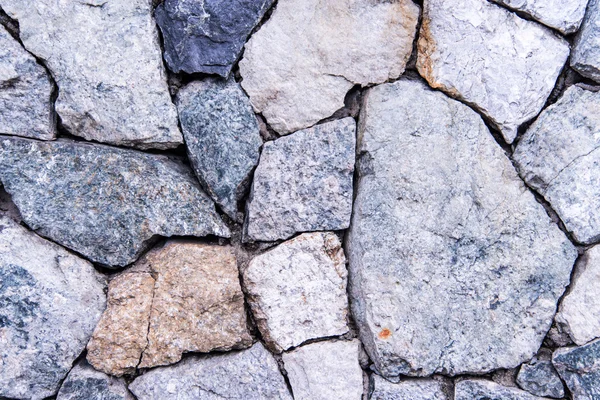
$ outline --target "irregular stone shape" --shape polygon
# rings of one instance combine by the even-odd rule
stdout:
[[[346,249],[349,260],[349,283],[352,308],[363,343],[380,374],[391,378],[400,374],[424,376],[437,372],[451,375],[513,368],[535,355],[551,325],[557,302],[568,283],[577,252],[518,177],[511,163],[492,137],[479,116],[468,107],[416,81],[401,80],[396,83],[381,85],[369,90],[362,110],[359,134],[359,177],[352,221]]]
[[[148,246],[153,237],[179,235],[204,236],[210,234],[227,237],[231,234],[216,212],[213,203],[200,188],[189,169],[179,162],[164,156],[64,140],[53,142],[39,142],[26,139],[0,139],[0,179],[20,211],[25,222],[39,233],[86,256],[93,261],[109,266],[124,266],[134,261]]]
[[[271,6],[275,0],[240,0],[234,1],[212,0],[195,1],[179,0],[166,0],[156,8],[155,15],[156,20],[163,34],[165,49],[164,57],[170,69],[175,72],[218,74],[227,77],[240,54],[248,36]]]
[[[348,330],[347,322],[348,304],[346,292],[347,278],[346,261],[339,239],[334,233],[320,233],[303,234],[255,257],[243,273],[244,286],[253,315],[264,340],[277,352],[299,345],[308,340],[322,337],[344,335]]]
[[[580,347],[575,347],[561,348],[556,350],[553,355],[553,364],[565,382],[573,397],[573,400],[595,400],[600,398],[600,340],[596,340]]]
[[[443,382],[431,379],[414,379],[398,382],[400,383],[392,383],[382,378],[377,375],[373,375],[374,385],[374,389],[370,399],[375,400],[451,400],[446,392],[446,388]]]
[[[43,61],[50,70],[59,88],[56,109],[64,125],[72,134],[96,141],[142,148],[171,148],[183,143],[182,136],[177,125],[177,114],[169,93],[162,61],[157,29],[152,17],[152,3],[148,0],[110,1],[103,0],[75,1],[35,0],[0,0],[0,5],[8,15],[19,22],[20,36],[26,48]]]
[[[243,79],[241,83],[248,94],[256,111],[263,114],[273,129],[283,135],[312,125],[344,106],[344,96],[355,83],[364,86],[397,78],[402,74],[411,53],[420,9],[410,0],[385,1],[347,0],[324,3],[318,0],[289,0],[279,3],[268,21],[252,37],[246,45],[243,58],[239,64]]]
[[[460,381],[455,384],[455,400],[488,400],[492,399],[505,400],[540,400],[545,398],[532,395],[524,391],[514,388],[502,386],[493,382],[480,379],[468,379]]]
[[[56,400],[135,400],[128,390],[124,380],[111,377],[101,372],[94,370],[86,361],[80,361],[71,371],[62,385]]]
[[[260,148],[262,144],[258,122],[247,97],[239,85],[232,79],[227,81],[212,79],[190,83],[178,93],[177,106],[190,160],[196,174],[205,190],[223,209],[232,219],[240,221],[237,210],[237,204],[247,192],[251,173],[258,162]]]
[[[338,230],[345,229],[349,226],[352,207],[352,184],[355,156],[355,121],[351,118],[325,123],[267,143],[263,147],[260,162],[254,174],[253,184],[247,206],[245,227],[247,239],[258,241],[271,241],[288,238],[297,232],[321,230]]]
[[[600,94],[585,90],[576,86],[571,86],[556,103],[545,109],[520,140],[513,156],[521,176],[550,203],[574,238],[579,242],[589,244],[598,241],[600,237],[600,174],[596,165],[600,162],[600,154],[597,150],[600,146]]]
[[[551,361],[547,360],[539,360],[522,365],[517,376],[517,384],[523,389],[537,396],[545,396],[553,398],[564,398],[564,388],[561,380]]]
[[[525,13],[534,19],[550,27],[558,30],[564,34],[570,34],[576,32],[579,28],[584,17],[588,0],[491,0],[511,9]]]
[[[66,376],[75,360],[83,350],[105,306],[105,280],[90,263],[74,255],[57,245],[39,237],[7,218],[0,215],[0,397],[41,400],[58,392],[61,380]]]
[[[363,378],[358,359],[360,342],[356,340],[350,341],[329,341],[312,343],[283,354],[283,359],[295,400],[329,400],[334,399],[361,400],[363,392]]]
[[[0,133],[5,134],[23,136],[46,140],[54,139],[56,135],[56,120],[52,100],[53,84],[45,70],[8,32],[4,27],[0,24]]]
[[[570,62],[572,68],[584,76],[594,80],[600,83],[600,0],[589,0],[585,17],[580,30],[575,40]]]
[[[433,88],[440,89],[468,103],[485,115],[496,125],[509,144],[515,139],[519,125],[535,117],[545,104],[569,55],[569,43],[534,22],[524,20],[503,8],[484,0],[447,1],[443,0],[425,0],[423,21],[419,38],[417,69]]]
[[[134,380],[129,387],[138,400],[211,400],[219,398],[225,398],[233,400],[256,400],[271,399],[292,400],[283,377],[280,373],[276,360],[259,342],[245,351],[227,353],[222,355],[192,356],[171,367],[162,367],[151,370]]]

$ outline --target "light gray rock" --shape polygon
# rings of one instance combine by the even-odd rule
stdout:
[[[129,391],[124,380],[112,377],[96,370],[84,360],[74,366],[63,383],[57,396],[57,400],[135,400]]]
[[[249,101],[239,85],[233,79],[227,80],[207,79],[203,81],[192,82],[178,92],[177,106],[189,157],[195,172],[205,190],[223,209],[232,219],[238,220],[237,202],[246,194],[249,185],[250,174],[258,162],[260,148],[262,144],[258,123]]]
[[[59,390],[60,382],[68,373],[74,361],[84,349],[105,306],[105,280],[90,263],[68,252],[56,244],[46,241],[7,218],[0,215],[0,397],[40,400],[53,395]]]
[[[256,400],[271,399],[292,400],[283,377],[280,373],[277,363],[273,356],[258,342],[252,348],[238,352],[232,352],[221,355],[194,356],[186,358],[178,364],[168,367],[161,367],[151,370],[134,380],[129,387],[138,400],[214,400],[224,398],[234,400]]]
[[[571,66],[582,75],[600,83],[600,0],[589,0],[585,17],[580,30],[575,40],[570,62]]]
[[[539,397],[518,389],[502,386],[493,382],[480,379],[468,379],[457,382],[455,385],[455,400],[488,400],[492,399],[505,400],[540,400],[545,398]]]
[[[137,151],[63,140],[52,142],[43,142],[17,138],[0,139],[0,179],[20,211],[25,222],[40,234],[76,251],[96,262],[109,266],[124,266],[132,262],[148,247],[155,236],[191,235],[196,236],[214,235],[228,237],[229,230],[214,209],[214,204],[200,188],[189,169],[179,162],[160,155],[147,154]]]
[[[417,379],[405,380],[398,383],[392,383],[382,378],[377,375],[373,375],[374,389],[370,399],[375,400],[451,400],[446,391],[447,387],[443,382],[432,379]]]
[[[561,348],[556,350],[553,355],[553,364],[565,382],[571,393],[573,400],[596,400],[600,398],[600,340],[596,340],[580,347],[575,347]]]
[[[402,74],[411,53],[420,9],[411,0],[383,1],[359,0],[346,0],[327,2],[316,0],[290,0],[279,2],[269,19],[251,38],[246,44],[243,58],[239,64],[243,79],[241,83],[248,94],[256,111],[262,113],[272,128],[281,134],[286,134],[312,125],[344,106],[344,96],[354,84],[364,86],[397,78]]]
[[[298,348],[288,353],[283,354],[284,367],[287,372],[295,400],[329,400],[334,399],[361,400],[363,392],[363,375],[358,361],[360,341],[356,340],[350,341],[329,341],[312,343]]]
[[[349,225],[352,208],[352,184],[355,156],[355,122],[351,117],[325,123],[267,143],[263,147],[259,164],[254,174],[253,184],[247,206],[245,232],[248,239],[256,241],[271,241],[288,238],[297,232],[346,229]]]
[[[559,375],[550,360],[536,360],[522,365],[517,376],[517,384],[523,389],[537,396],[545,396],[553,398],[564,398],[564,387]]]
[[[59,88],[56,109],[64,125],[72,134],[96,141],[143,148],[170,148],[182,144],[182,136],[178,128],[176,111],[169,95],[156,26],[152,18],[152,5],[150,0],[109,1],[99,0],[58,1],[52,0],[0,0],[0,5],[8,15],[19,22],[20,36],[26,48],[44,62],[50,70]]]
[[[55,139],[56,134],[56,120],[52,100],[53,84],[45,70],[8,32],[4,27],[0,24],[0,133],[5,134],[22,136],[45,140]]]
[[[349,281],[352,309],[364,345],[376,367],[384,376],[393,377],[399,374],[425,376],[437,372],[451,375],[514,368],[536,354],[552,322],[558,300],[568,283],[577,252],[518,177],[511,163],[492,137],[479,116],[468,107],[416,81],[402,80],[369,89],[360,118],[359,139],[359,177],[352,221],[346,248],[349,265]]]
[[[264,340],[277,352],[299,345],[308,340],[322,337],[344,335],[348,330],[347,323],[348,303],[346,291],[347,279],[346,261],[340,241],[335,234],[317,232],[303,234],[255,257],[243,273],[244,286],[253,315]]]
[[[520,140],[513,156],[521,176],[548,201],[577,241],[586,244],[594,243],[600,239],[600,171],[597,166],[600,161],[600,154],[597,150],[600,146],[600,92],[595,93],[572,85],[556,103],[545,109]]]
[[[489,118],[498,127],[508,144],[514,140],[519,126],[537,115],[546,102],[569,55],[569,44],[545,28],[534,22],[523,20],[515,14],[486,0],[467,0],[461,1],[425,0],[423,20],[419,37],[417,69],[433,88],[439,89],[471,105]]]

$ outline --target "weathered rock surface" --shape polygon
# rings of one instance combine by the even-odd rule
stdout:
[[[575,40],[570,62],[571,66],[582,75],[600,83],[600,0],[589,0],[585,17],[580,30]]]
[[[210,400],[224,398],[235,400],[256,400],[271,399],[292,400],[283,377],[280,373],[276,360],[261,344],[257,343],[251,348],[243,351],[227,353],[222,355],[192,356],[173,366],[156,368],[137,378],[129,387],[138,400]]]
[[[346,261],[340,241],[334,233],[318,233],[303,234],[255,257],[243,273],[243,281],[253,315],[264,340],[277,352],[297,346],[310,339],[331,336],[342,335],[348,331],[347,323],[348,303],[346,291],[347,279]]]
[[[212,0],[197,1],[175,0],[166,0],[156,8],[155,17],[163,35],[165,48],[164,56],[170,69],[177,72],[218,74],[227,77],[240,54],[248,36],[274,2],[274,0],[238,0],[234,1]]]
[[[135,400],[128,390],[124,380],[112,377],[95,370],[86,361],[81,361],[72,369],[63,383],[57,397],[57,400]]]
[[[177,126],[177,114],[169,94],[161,54],[156,26],[152,18],[152,4],[147,0],[113,1],[100,0],[78,1],[32,0],[0,0],[0,6],[13,18],[19,21],[20,36],[26,48],[44,61],[51,72],[59,88],[56,109],[64,125],[72,134],[96,141],[145,148],[164,148],[175,147],[182,142],[182,136]]]
[[[46,241],[7,218],[0,215],[0,397],[41,400],[58,392],[61,380],[67,375],[74,361],[84,349],[105,306],[104,279],[90,263],[68,252],[56,244]]]
[[[45,70],[8,32],[4,27],[0,24],[0,133],[5,134],[23,136],[46,140],[54,139],[56,135],[56,120],[52,100],[53,84]]]
[[[352,222],[346,248],[349,261],[349,282],[352,308],[363,343],[377,369],[385,376],[410,375],[423,376],[438,372],[446,374],[481,373],[500,368],[514,368],[536,354],[552,322],[558,300],[568,283],[577,252],[522,183],[508,159],[494,140],[478,115],[466,106],[416,81],[401,80],[395,83],[381,85],[369,90],[360,116],[359,145],[359,178]]]
[[[576,32],[579,28],[584,17],[588,0],[496,0],[492,0],[511,9],[525,13],[534,19],[550,27],[558,30],[564,34],[570,34]]]
[[[178,93],[177,106],[189,156],[195,172],[205,190],[223,209],[233,219],[238,221],[237,203],[247,192],[251,172],[258,162],[260,148],[262,144],[258,123],[249,101],[239,85],[233,79],[227,80],[209,79],[190,83]]]
[[[545,396],[553,398],[564,398],[564,389],[563,384],[558,374],[551,361],[552,360],[539,359],[522,365],[517,376],[517,384],[523,389],[537,396]]]
[[[263,147],[260,162],[254,174],[252,187],[247,206],[245,229],[248,239],[258,241],[271,241],[288,238],[297,232],[324,230],[338,230],[345,229],[349,226],[352,207],[352,184],[355,156],[355,122],[351,117],[319,125],[267,143]]]
[[[600,240],[600,175],[597,166],[600,161],[600,154],[597,150],[600,146],[600,92],[596,93],[572,85],[556,103],[548,107],[531,126],[520,141],[513,155],[520,173],[527,183],[545,197],[577,241],[587,244]]]
[[[417,69],[432,87],[440,89],[470,104],[490,119],[499,128],[508,144],[516,137],[518,126],[536,116],[545,104],[569,55],[569,43],[534,22],[524,20],[503,8],[484,0],[447,1],[443,0],[425,0],[423,22],[419,36]]]
[[[455,385],[455,400],[487,400],[491,399],[514,400],[540,400],[544,398],[536,396],[521,390],[514,388],[502,386],[493,382],[480,379],[467,379],[457,382]]]
[[[347,0],[323,3],[318,0],[290,0],[279,3],[268,21],[252,37],[246,45],[243,59],[239,62],[243,87],[249,95],[255,110],[263,114],[273,129],[283,135],[312,125],[344,106],[344,96],[354,84],[365,85],[384,82],[402,75],[411,52],[420,9],[410,0],[387,1]]]
[[[580,347],[562,348],[555,351],[553,355],[553,363],[559,373],[565,382],[573,397],[573,400],[595,400],[600,398],[600,340],[596,340],[588,344]]]
[[[375,400],[449,400],[450,398],[445,390],[449,390],[444,383],[433,379],[414,379],[402,381],[398,383],[392,383],[382,378],[377,375],[373,375],[374,385],[374,389],[370,399]]]
[[[317,342],[300,347],[288,353],[283,353],[284,366],[291,385],[295,400],[329,400],[334,399],[361,400],[363,392],[363,380],[362,371],[359,364],[358,357],[360,343],[357,339],[350,341],[335,341]]]
[[[201,189],[189,169],[179,162],[160,155],[147,154],[136,151],[62,140],[54,142],[41,142],[25,139],[7,138],[0,140],[0,179],[20,211],[25,222],[39,233],[86,256],[93,261],[110,266],[124,266],[134,261],[156,235],[168,236],[183,235],[204,236],[210,234],[227,237],[231,234],[215,210],[213,203]]]

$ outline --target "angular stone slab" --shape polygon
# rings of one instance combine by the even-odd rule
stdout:
[[[522,365],[517,376],[516,383],[523,389],[537,396],[545,396],[553,398],[564,398],[564,387],[559,375],[550,360],[536,360]]]
[[[369,90],[360,116],[359,177],[352,222],[347,243],[352,311],[365,347],[378,370],[384,376],[474,373],[478,374],[501,368],[513,368],[535,356],[551,325],[557,302],[568,283],[577,252],[518,177],[511,163],[492,137],[479,116],[468,107],[416,81],[401,80],[395,83],[381,85]]]
[[[486,0],[466,0],[458,2],[449,2],[445,0],[425,0],[424,13],[418,44],[418,54],[417,69],[430,85],[470,104],[490,119],[502,133],[506,142],[511,143],[515,139],[518,127],[536,116],[545,104],[569,55],[569,44],[547,29],[534,22],[523,20],[515,14]]]
[[[553,355],[553,364],[565,382],[573,397],[573,400],[595,400],[600,398],[600,340],[596,340],[580,347],[575,347],[561,348],[556,350]]]
[[[520,174],[530,186],[537,190],[548,201],[577,241],[586,244],[597,242],[600,238],[600,171],[597,166],[600,161],[600,137],[597,133],[600,129],[600,92],[596,93],[572,85],[556,103],[544,110],[521,139],[513,155]]]
[[[410,0],[387,1],[345,0],[324,3],[318,0],[288,0],[279,3],[268,21],[252,37],[245,46],[245,53],[239,64],[243,79],[241,83],[248,94],[256,111],[263,114],[272,128],[281,134],[286,134],[308,127],[329,116],[343,106],[346,93],[356,84],[363,86],[382,82],[399,77],[403,72],[411,53],[420,9]]]
[[[258,162],[260,148],[262,144],[258,122],[247,97],[239,85],[233,79],[227,80],[208,79],[192,82],[178,92],[177,106],[189,157],[195,172],[205,190],[222,208],[232,219],[242,222],[238,216],[237,202],[246,194],[250,184],[250,174]]]
[[[16,135],[44,140],[53,140],[56,135],[56,119],[52,100],[53,84],[45,69],[12,37],[4,27],[0,25],[0,134]]]
[[[61,380],[66,376],[75,360],[84,349],[105,306],[105,280],[101,274],[97,273],[90,263],[70,253],[61,247],[39,237],[7,218],[0,216],[0,338],[2,345],[0,369],[0,397],[15,398],[25,398],[39,400],[55,395],[59,388]]]
[[[126,382],[122,379],[111,377],[101,372],[94,370],[86,361],[81,361],[72,369],[62,385],[56,400],[135,400],[127,388]]]
[[[375,374],[373,375],[374,389],[370,399],[374,400],[451,400],[447,392],[449,389],[447,385],[440,381],[432,379],[417,379],[405,380],[398,383],[392,383]]]
[[[503,386],[493,382],[480,379],[468,379],[459,381],[455,385],[455,400],[487,400],[491,399],[514,400],[543,400],[545,398],[532,395],[524,391],[515,388]]]
[[[0,140],[0,179],[20,211],[25,222],[40,234],[82,254],[91,260],[109,266],[124,266],[134,261],[148,246],[153,237],[179,235],[205,236],[211,234],[228,238],[229,230],[216,212],[213,203],[201,189],[189,169],[179,162],[160,155],[64,140],[49,142],[6,138]]]
[[[585,17],[580,30],[575,40],[570,62],[571,66],[582,75],[593,80],[600,83],[600,0],[589,0]]]
[[[348,303],[346,291],[347,279],[346,261],[340,241],[334,233],[305,233],[253,258],[243,274],[244,287],[256,323],[264,340],[277,352],[299,345],[308,340],[323,337],[344,335],[347,331]]]
[[[152,3],[147,0],[113,1],[99,0],[77,1],[33,0],[0,0],[0,5],[8,15],[19,22],[20,36],[26,48],[44,62],[51,72],[59,88],[56,109],[64,126],[73,134],[89,140],[142,148],[168,148],[175,147],[184,141],[177,125],[177,115],[168,90],[164,68],[162,62],[157,29],[152,17]]]
[[[250,195],[247,205],[245,228],[246,238],[255,241],[271,241],[288,238],[297,232],[346,229],[350,222],[353,189],[352,184],[355,156],[355,122],[351,117],[325,123],[267,143],[263,147],[259,164],[255,171]]]
[[[186,358],[175,366],[155,368],[135,379],[129,388],[139,400],[212,400],[218,398],[224,398],[234,400],[258,400],[269,399],[292,400],[283,377],[279,370],[277,362],[273,357],[261,344],[257,343],[249,349],[238,352],[232,352],[221,355],[194,356]]]
[[[240,54],[248,36],[271,6],[275,0],[244,0],[232,1],[212,0],[196,1],[174,0],[166,0],[156,8],[155,17],[163,35],[165,48],[164,56],[170,69],[175,72],[218,74],[227,78],[233,66]]]

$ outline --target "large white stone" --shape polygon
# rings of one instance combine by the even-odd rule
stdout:
[[[575,40],[570,63],[572,67],[584,76],[594,80],[600,83],[600,0],[590,0],[588,6],[585,17],[580,30]]]

